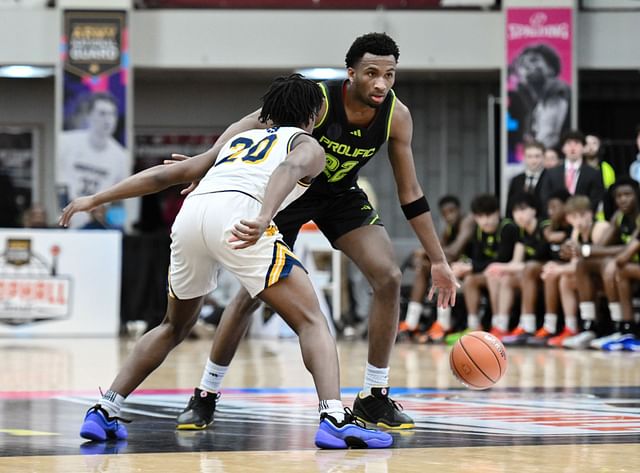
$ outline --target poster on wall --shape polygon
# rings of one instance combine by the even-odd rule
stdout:
[[[116,335],[119,329],[121,262],[121,231],[80,231],[56,229],[0,229],[0,335]]]
[[[506,47],[507,75],[505,83],[507,104],[505,124],[507,128],[506,179],[520,171],[526,142],[540,141],[546,148],[557,148],[562,134],[569,129],[571,122],[571,104],[575,79],[573,75],[573,32],[571,8],[509,8],[506,13]]]
[[[130,145],[127,141],[127,130],[128,124],[127,109],[129,66],[127,15],[125,11],[84,11],[68,10],[63,12],[63,35],[61,41],[61,128],[58,133],[56,176],[58,194],[61,208],[72,199],[100,191],[123,179],[131,173]],[[114,204],[107,210],[107,220],[112,227],[122,228],[125,221],[123,204]],[[89,223],[90,215],[76,215],[71,221],[71,228],[81,228]]]
[[[35,176],[35,166],[37,161],[38,135],[36,127],[27,126],[6,126],[0,128],[0,227],[16,227],[21,226],[21,215],[32,204]]]

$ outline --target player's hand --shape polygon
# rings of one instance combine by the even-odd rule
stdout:
[[[169,165],[181,162],[191,158],[188,156],[176,153],[171,154],[171,159],[167,159],[163,160],[163,164]],[[200,180],[196,180],[191,182],[189,186],[181,190],[180,193],[182,195],[187,195],[193,191],[199,184]]]
[[[456,291],[460,286],[447,262],[432,264],[431,271],[432,286],[427,297],[431,301],[437,290],[437,307],[446,308],[455,305],[456,299]]]
[[[87,196],[81,197],[75,199],[71,202],[64,208],[60,217],[58,221],[59,226],[68,227],[71,218],[75,213],[83,211],[90,211],[98,207],[95,202],[93,196]]]
[[[239,241],[242,242],[232,247],[235,249],[242,249],[254,245],[264,233],[270,223],[270,219],[259,216],[252,220],[242,220],[231,229],[232,236],[228,239],[229,243],[234,243]]]

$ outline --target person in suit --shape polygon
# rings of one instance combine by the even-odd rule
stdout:
[[[513,198],[521,193],[528,193],[533,194],[536,198],[537,202],[541,202],[542,198],[541,193],[543,185],[543,175],[545,174],[544,163],[544,158],[545,148],[543,144],[536,141],[525,144],[524,153],[524,159],[525,171],[513,177],[509,185],[507,201],[506,214],[508,218],[512,218]],[[543,215],[542,208],[538,208],[538,215]]]
[[[589,198],[594,211],[596,211],[604,195],[604,188],[601,172],[588,165],[583,158],[585,139],[584,135],[578,130],[572,130],[565,134],[562,141],[562,150],[565,156],[564,163],[546,171],[542,184],[541,195],[545,206],[551,194],[561,189],[565,189],[572,195],[584,195]]]

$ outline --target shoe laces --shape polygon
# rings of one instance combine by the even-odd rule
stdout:
[[[344,408],[345,415],[344,424],[354,424],[359,427],[364,428],[366,428],[366,424],[355,416],[352,411],[349,407],[344,407]]]

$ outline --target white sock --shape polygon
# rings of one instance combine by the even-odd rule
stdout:
[[[492,326],[504,332],[508,331],[509,321],[509,315],[505,314],[496,314],[492,316]]]
[[[423,305],[421,303],[410,301],[407,307],[407,311],[405,319],[405,322],[409,330],[415,330],[418,326],[423,309]]]
[[[518,325],[528,333],[533,334],[536,330],[536,316],[533,314],[522,314]]]
[[[479,314],[473,314],[469,313],[467,317],[467,328],[472,331],[480,329],[481,323],[480,319],[478,315]]]
[[[610,313],[612,322],[622,322],[623,318],[622,312],[621,310],[621,306],[619,302],[609,302],[608,306]]]
[[[201,380],[199,388],[212,393],[217,393],[220,389],[224,377],[228,369],[228,366],[217,365],[208,359]]]
[[[579,306],[581,318],[586,321],[595,321],[596,317],[595,310],[595,304],[592,302],[579,302]]]
[[[335,419],[339,423],[344,420],[345,414],[344,407],[341,400],[336,400],[332,399],[330,400],[320,400],[318,410],[320,414],[326,413]]]
[[[544,321],[543,326],[549,333],[554,334],[557,332],[557,314],[553,313],[546,313],[544,316]]]
[[[441,326],[444,331],[449,331],[451,327],[451,307],[444,308],[438,307],[437,310],[437,321]]]
[[[572,316],[565,316],[565,327],[572,331],[573,333],[577,333],[578,328],[576,315]]]
[[[117,416],[120,411],[125,400],[125,397],[112,390],[108,390],[102,397],[98,402],[104,410],[108,413],[109,417],[113,417]]]
[[[383,368],[378,368],[368,363],[367,362],[365,373],[364,384],[362,394],[366,396],[371,394],[371,387],[385,387],[389,385],[388,378],[389,380],[389,367]]]

